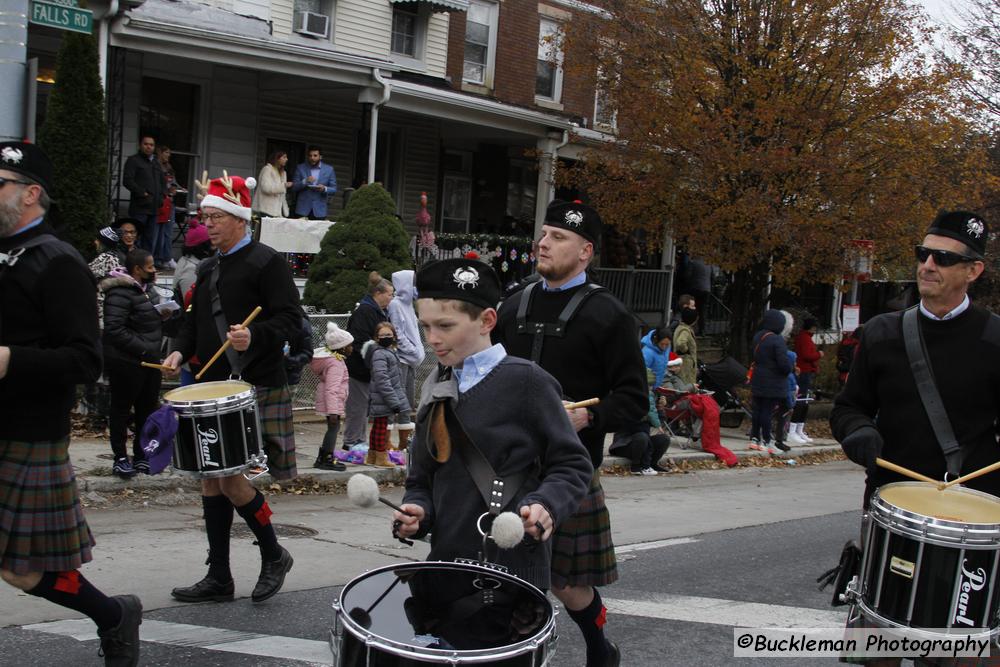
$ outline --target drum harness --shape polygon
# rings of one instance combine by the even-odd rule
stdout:
[[[11,250],[7,253],[0,253],[0,280],[4,277],[14,265],[16,265],[24,255],[26,251],[34,247],[40,246],[51,241],[58,241],[57,237],[48,233],[44,233],[30,239],[20,246]],[[0,332],[2,332],[2,320],[0,320]]]
[[[523,335],[533,334],[530,360],[540,364],[542,349],[546,337],[552,337],[561,338],[565,336],[567,325],[587,299],[595,293],[606,290],[602,286],[592,283],[587,283],[573,295],[561,312],[555,322],[528,321],[528,314],[535,289],[539,287],[540,282],[534,282],[524,288],[516,314],[516,333]]]

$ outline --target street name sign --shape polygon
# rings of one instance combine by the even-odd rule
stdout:
[[[88,34],[92,34],[93,16],[90,10],[58,4],[41,0],[32,0],[30,22],[36,24],[64,30],[73,31]]]

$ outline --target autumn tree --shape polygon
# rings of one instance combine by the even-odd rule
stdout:
[[[950,41],[954,46],[954,54],[947,56],[955,62],[965,66],[971,75],[963,81],[966,90],[980,104],[995,128],[1000,126],[1000,0],[967,0],[963,4],[954,6],[960,21],[949,30]]]
[[[730,352],[745,359],[748,339],[763,310],[771,285],[793,286],[803,281],[836,282],[845,271],[848,239],[874,239],[877,255],[911,254],[911,245],[939,207],[973,206],[978,202],[983,166],[983,136],[972,131],[954,81],[962,75],[960,68],[930,59],[930,32],[919,13],[901,0],[703,0],[608,0],[606,16],[584,15],[567,24],[564,51],[587,54],[566,65],[598,73],[602,100],[615,113],[618,140],[593,149],[563,178],[584,188],[607,222],[623,229],[645,228],[661,239],[666,230],[691,253],[732,275],[726,301],[733,313]]]

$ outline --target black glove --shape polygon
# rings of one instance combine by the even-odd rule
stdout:
[[[849,459],[856,463],[865,466],[871,473],[877,466],[875,460],[880,456],[884,443],[882,436],[874,426],[863,426],[845,437],[841,443],[842,448]]]

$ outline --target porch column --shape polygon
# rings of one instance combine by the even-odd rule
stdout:
[[[0,141],[21,140],[25,133],[25,100],[28,93],[28,85],[26,79],[26,59],[27,27],[29,7],[28,0],[15,0],[11,2],[5,2],[0,10],[0,81],[5,81],[5,94],[0,96]]]
[[[539,153],[538,160],[538,177],[536,191],[536,203],[534,233],[533,238],[538,239],[541,235],[541,229],[549,203],[554,199],[555,193],[554,177],[558,149],[563,141],[562,132],[549,132],[545,136],[537,140],[536,147]]]

